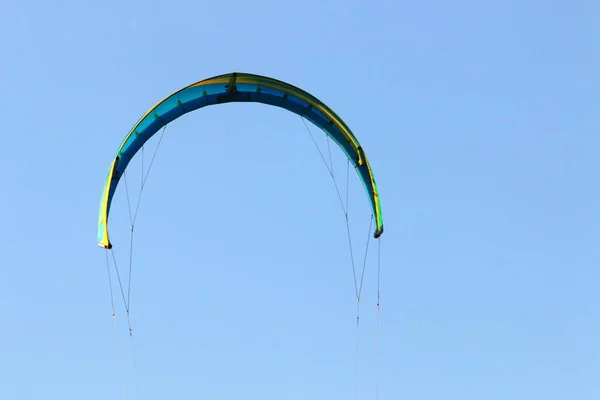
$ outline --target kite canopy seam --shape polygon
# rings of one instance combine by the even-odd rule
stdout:
[[[344,152],[353,163],[367,193],[375,222],[374,238],[378,238],[383,232],[383,222],[377,186],[365,152],[348,126],[332,109],[310,94],[290,84],[268,77],[246,73],[228,73],[203,80],[185,87],[165,98],[147,111],[127,134],[110,166],[101,199],[98,226],[98,245],[106,249],[112,248],[108,232],[108,221],[111,203],[122,175],[133,157],[152,136],[167,124],[187,113],[206,106],[236,102],[252,102],[265,104],[282,108],[297,114],[310,121],[325,132]]]

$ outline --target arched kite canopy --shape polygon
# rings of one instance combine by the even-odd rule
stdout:
[[[267,77],[245,73],[230,73],[206,79],[190,85],[172,94],[147,111],[128,133],[111,164],[102,195],[99,216],[98,236],[99,246],[109,249],[112,247],[108,232],[108,219],[111,202],[120,179],[130,161],[147,140],[164,126],[188,112],[207,106],[232,102],[255,102],[280,107],[304,117],[323,130],[331,139],[337,143],[353,163],[366,190],[375,220],[374,238],[378,238],[383,232],[383,224],[377,187],[367,158],[357,139],[341,118],[331,109],[312,95],[287,83]]]

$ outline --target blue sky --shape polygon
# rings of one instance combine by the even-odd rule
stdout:
[[[0,335],[0,398],[121,399],[121,369],[128,399],[138,398],[288,399],[375,398],[376,354],[376,247],[371,243],[363,288],[359,334],[355,325],[355,295],[344,220],[333,184],[300,118],[283,110],[257,105],[228,105],[204,109],[175,121],[167,129],[143,195],[136,231],[131,300],[133,341],[127,335],[121,300],[117,296],[119,340],[113,330],[104,250],[96,245],[97,212],[102,186],[111,160],[124,135],[147,109],[171,92],[200,79],[235,70],[263,74],[300,86],[329,104],[351,127],[369,155],[380,190],[386,231],[382,237],[380,399],[596,399],[600,394],[600,336],[598,170],[600,85],[599,4],[593,1],[545,2],[316,2],[252,1],[178,3],[61,1],[29,3],[7,0],[0,11],[1,93],[4,190],[0,203],[4,213],[0,241],[2,328]],[[354,175],[349,188],[352,231],[357,259],[361,259],[369,218],[365,193]],[[127,202],[120,190],[111,218],[115,250],[122,273],[127,272]],[[339,151],[333,153],[343,182],[345,165]]]

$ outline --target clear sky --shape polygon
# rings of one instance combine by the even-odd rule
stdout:
[[[267,75],[304,88],[332,107],[352,128],[369,156],[381,193],[385,231],[381,240],[380,400],[465,400],[598,399],[600,395],[599,201],[600,5],[597,1],[455,1],[451,2],[253,1],[204,2],[38,1],[5,0],[0,8],[1,167],[4,181],[0,204],[3,214],[0,235],[0,306],[0,399],[121,399],[121,370],[128,398],[153,399],[376,399],[376,243],[372,240],[365,273],[358,335],[355,322],[355,292],[344,220],[334,186],[300,118],[284,110],[261,105],[230,104],[200,110],[169,124],[145,189],[136,226],[131,295],[133,338],[128,338],[121,294],[116,290],[118,341],[113,328],[104,250],[96,245],[97,214],[103,182],[118,145],[138,118],[161,98],[192,82],[225,72],[240,71]],[[354,173],[350,180],[350,216],[357,266],[361,267],[369,215],[364,191]],[[127,278],[128,224],[126,196],[118,191],[111,220],[119,271]],[[338,179],[345,186],[342,152],[333,147]],[[319,145],[326,150],[325,138],[313,127]]]

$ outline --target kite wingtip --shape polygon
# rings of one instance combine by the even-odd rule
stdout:
[[[103,248],[107,250],[113,249],[112,248],[112,244],[110,242],[106,242],[103,241],[99,242],[98,241],[98,246]]]

